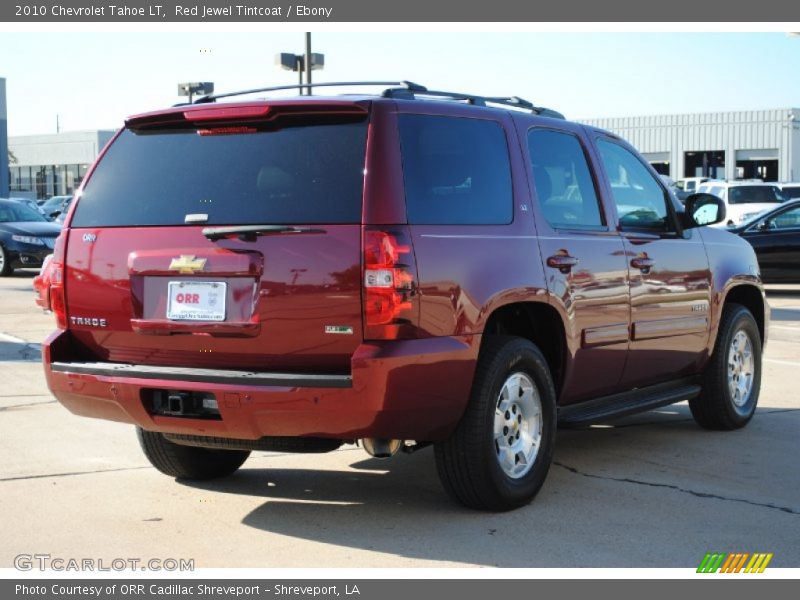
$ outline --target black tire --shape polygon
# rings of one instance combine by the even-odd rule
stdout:
[[[0,245],[0,276],[8,276],[13,273],[13,269],[11,268],[10,261],[6,252],[2,245]]]
[[[222,477],[232,474],[243,464],[250,454],[250,451],[232,450],[221,450],[179,445],[169,441],[160,433],[150,432],[137,427],[137,435],[143,452],[153,466],[161,472],[169,476],[189,480],[208,480]]]
[[[473,383],[470,399],[466,411],[450,439],[435,445],[436,466],[441,481],[448,494],[456,501],[470,508],[493,511],[505,511],[527,504],[534,498],[543,484],[552,461],[556,430],[556,393],[546,360],[537,347],[526,339],[509,336],[490,336],[484,340]],[[502,469],[498,457],[499,451],[494,439],[494,420],[500,394],[507,379],[518,373],[526,375],[538,392],[541,408],[541,438],[536,455],[529,470],[518,478],[513,478]]]
[[[703,375],[702,391],[699,396],[689,401],[691,412],[697,424],[704,428],[714,430],[731,430],[743,427],[749,422],[755,412],[760,391],[762,364],[762,353],[761,338],[756,321],[748,309],[738,304],[731,304],[724,307],[719,327],[714,351]],[[740,404],[735,402],[728,383],[729,355],[731,344],[739,332],[743,332],[750,340],[753,365],[752,386],[746,401]]]

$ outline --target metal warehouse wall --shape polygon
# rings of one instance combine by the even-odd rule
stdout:
[[[75,164],[88,164],[92,163],[109,139],[113,136],[114,132],[105,130],[97,131],[63,132],[62,133],[24,136],[14,136],[9,139],[9,144],[17,159],[16,166],[29,166]]]
[[[584,119],[580,122],[611,131],[627,140],[643,153],[665,153],[669,156],[671,176],[676,179],[684,176],[684,153],[694,151],[725,150],[726,178],[735,178],[736,151],[749,150],[776,150],[779,163],[779,179],[783,181],[800,180],[800,109],[785,108],[765,110],[610,118]]]

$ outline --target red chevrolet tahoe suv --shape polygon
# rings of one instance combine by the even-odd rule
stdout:
[[[384,457],[433,444],[438,471],[447,493],[469,507],[503,511],[529,502],[541,488],[552,459],[557,424],[587,423],[687,400],[698,424],[709,429],[739,429],[752,418],[758,399],[768,316],[756,258],[747,242],[721,230],[699,226],[724,219],[724,205],[715,197],[696,193],[681,206],[638,152],[612,133],[575,123],[518,98],[490,98],[436,91],[402,81],[377,94],[216,102],[224,95],[129,118],[90,171],[76,197],[54,251],[47,292],[59,327],[44,343],[44,366],[49,387],[60,403],[76,414],[135,424],[145,456],[163,473],[183,479],[208,479],[234,473],[252,450],[323,452],[359,441],[371,455]]]

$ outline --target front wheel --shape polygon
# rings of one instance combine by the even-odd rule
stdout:
[[[0,276],[8,276],[13,272],[8,255],[2,245],[0,245]]]
[[[761,338],[755,320],[749,310],[741,305],[731,304],[724,308],[718,331],[715,350],[705,370],[701,394],[688,402],[695,421],[704,428],[716,430],[731,430],[744,427],[752,417],[755,411],[760,391],[762,360]]]
[[[137,435],[143,452],[153,466],[161,472],[172,477],[190,480],[208,480],[223,477],[234,473],[245,461],[249,457],[250,451],[234,450],[221,450],[175,444],[166,439],[163,434],[144,430],[137,426]]]
[[[484,341],[474,380],[469,404],[456,430],[450,439],[435,446],[437,472],[448,494],[457,501],[471,508],[496,511],[508,510],[530,503],[542,486],[552,461],[556,427],[556,399],[554,387],[547,363],[539,349],[526,339],[508,336],[491,336]]]

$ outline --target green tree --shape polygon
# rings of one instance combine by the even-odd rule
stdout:
[[[15,164],[17,163],[17,159],[13,152],[9,149],[8,152],[8,163],[11,164]]]

